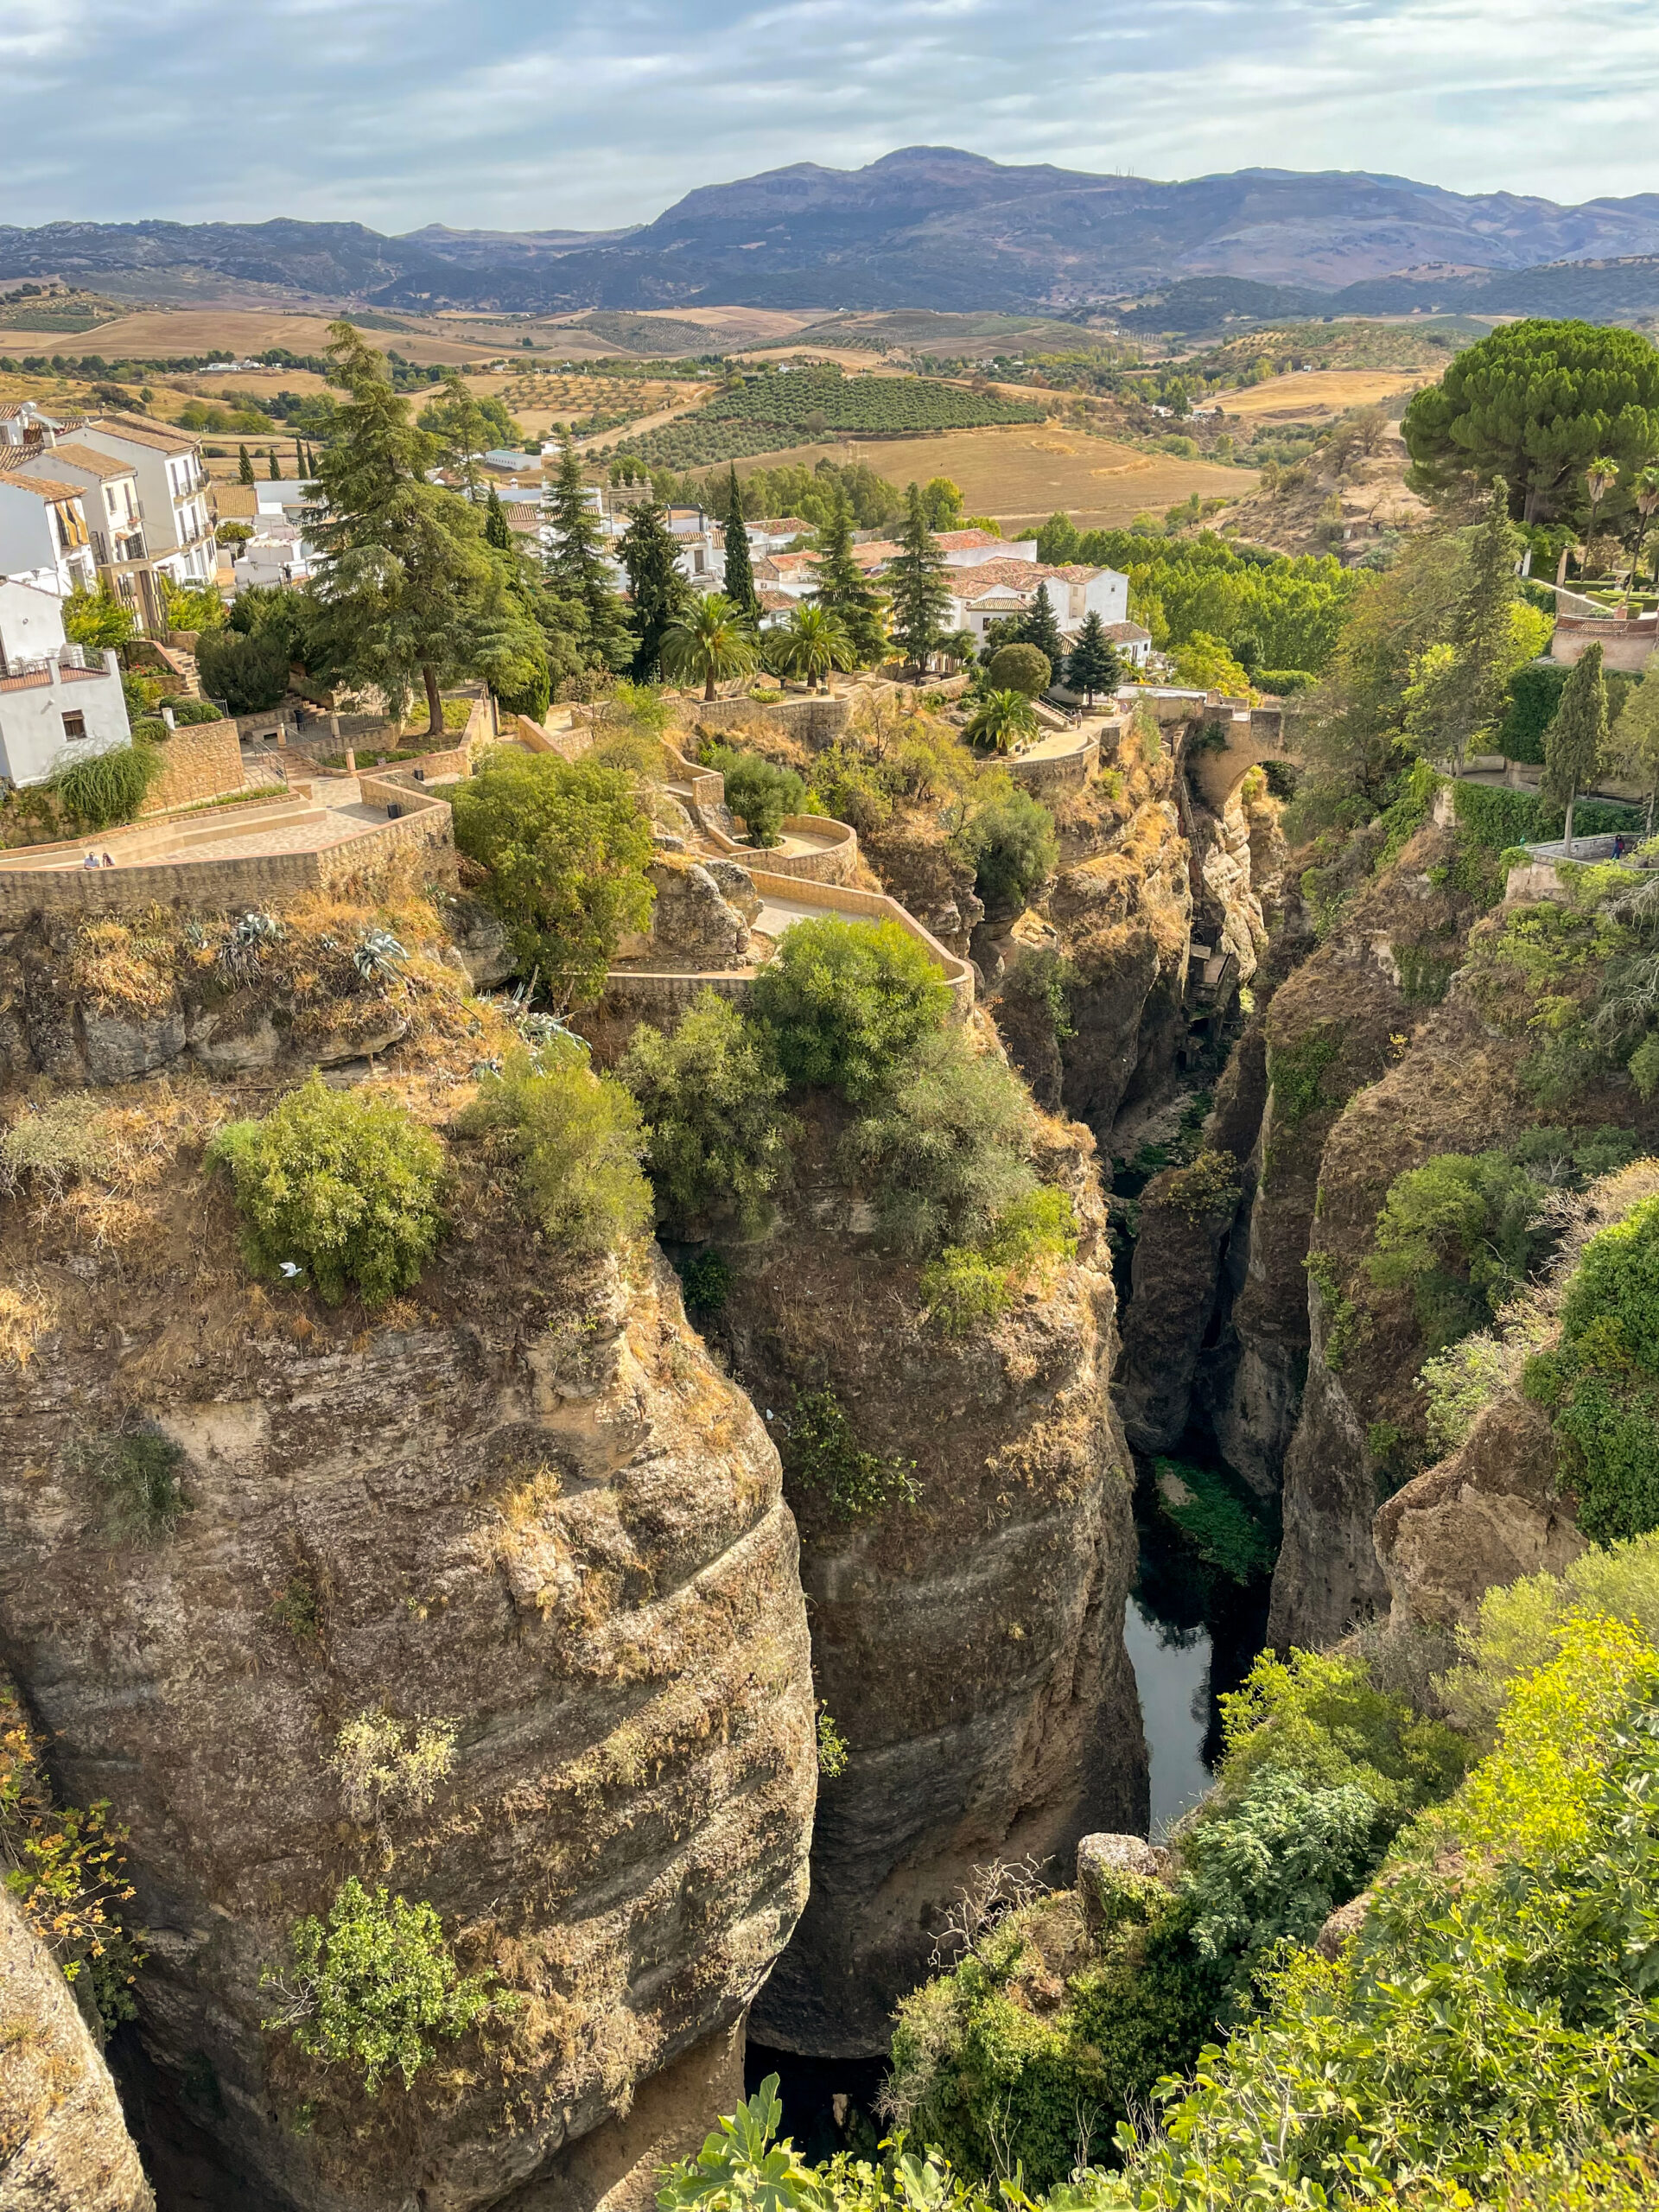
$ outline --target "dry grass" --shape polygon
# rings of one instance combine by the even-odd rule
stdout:
[[[1291,372],[1252,386],[1226,391],[1217,399],[1228,416],[1240,415],[1250,421],[1323,421],[1356,407],[1374,405],[1437,380],[1425,372],[1405,369],[1349,369]]]
[[[1160,512],[1192,496],[1241,499],[1255,486],[1254,472],[1141,450],[1053,423],[995,426],[906,440],[857,441],[799,448],[739,461],[739,472],[786,462],[813,467],[819,457],[862,461],[899,486],[942,474],[959,484],[969,514],[991,514],[1006,524],[1065,509],[1084,527],[1123,527],[1141,510]]]
[[[0,1286],[0,1364],[10,1363],[25,1369],[41,1338],[56,1325],[59,1308],[55,1295],[38,1277],[28,1273],[9,1285]]]
[[[68,982],[76,998],[98,1012],[144,1017],[162,1014],[172,1002],[175,986],[179,946],[176,920],[164,910],[156,906],[130,924],[113,918],[83,923],[78,929],[70,955]]]
[[[100,1247],[120,1247],[137,1238],[152,1219],[144,1198],[160,1182],[179,1150],[204,1142],[223,1117],[217,1098],[204,1084],[163,1081],[97,1092],[70,1090],[49,1094],[37,1103],[27,1102],[0,1136],[0,1194],[21,1192],[35,1199],[41,1215],[60,1210]]]

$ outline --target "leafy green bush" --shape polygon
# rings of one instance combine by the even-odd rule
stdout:
[[[1025,1158],[1033,1124],[1029,1097],[1000,1056],[973,1052],[961,1030],[954,1027],[925,1036],[897,1066],[842,1140],[842,1158],[849,1173],[868,1182],[883,1232],[899,1249],[920,1255],[980,1238],[1005,1210],[1032,1191],[1035,1180]]]
[[[1188,1164],[1170,1173],[1159,1187],[1154,1202],[1180,1213],[1194,1227],[1206,1221],[1230,1218],[1237,1207],[1243,1189],[1236,1158],[1230,1150],[1201,1149]]]
[[[1031,1190],[1005,1206],[974,1246],[948,1246],[922,1271],[919,1287],[932,1317],[947,1336],[963,1337],[991,1324],[1010,1307],[1016,1292],[1039,1262],[1074,1257],[1077,1243],[1074,1211],[1069,1195],[1052,1185]]]
[[[1282,1942],[1309,1943],[1334,1908],[1354,1895],[1371,1866],[1375,1806],[1366,1792],[1352,1783],[1322,1789],[1274,1768],[1256,1775],[1226,1815],[1197,1823],[1183,1843],[1196,1913],[1193,1942],[1205,1958],[1236,1960],[1248,1974]]]
[[[772,1031],[781,1070],[791,1084],[836,1090],[855,1104],[868,1097],[921,1041],[944,1026],[949,988],[925,949],[896,923],[851,923],[827,918],[795,923],[784,935],[774,956],[756,976],[750,1000],[754,1018]]]
[[[1521,1286],[1548,1240],[1538,1218],[1541,1192],[1536,1182],[1503,1152],[1492,1151],[1476,1155],[1445,1153],[1394,1179],[1377,1218],[1374,1249],[1366,1264],[1371,1281],[1381,1288],[1410,1288],[1419,1325],[1434,1350],[1489,1322]]]
[[[1014,642],[999,648],[990,658],[985,673],[993,690],[1014,690],[1032,699],[1039,696],[1049,689],[1053,671],[1049,658],[1039,647],[1022,642]]]
[[[1523,1383],[1529,1395],[1552,1409],[1557,1434],[1567,1449],[1567,1473],[1579,1496],[1579,1525],[1592,1540],[1605,1541],[1659,1528],[1659,1198],[1648,1199],[1590,1240],[1566,1292],[1559,1346],[1529,1361]]]
[[[1058,857],[1052,814],[1019,786],[1012,786],[976,810],[955,839],[956,849],[976,872],[976,890],[991,912],[1023,907],[1052,873]]]
[[[134,745],[152,745],[167,742],[173,734],[164,719],[158,715],[147,715],[141,717],[131,724],[130,735]]]
[[[683,1298],[688,1309],[712,1313],[721,1311],[728,1302],[731,1282],[731,1270],[721,1254],[709,1249],[684,1260],[679,1268]]]
[[[326,1301],[337,1304],[354,1283],[366,1305],[380,1305],[416,1282],[442,1234],[443,1154],[437,1139],[402,1109],[356,1090],[332,1091],[317,1073],[289,1094],[261,1120],[229,1123],[207,1147],[207,1161],[227,1167],[234,1186],[246,1262],[261,1276],[283,1280],[283,1262],[298,1263]]]
[[[779,843],[784,818],[804,811],[807,789],[798,773],[755,754],[718,745],[703,749],[701,764],[722,774],[725,780],[726,804],[747,824],[751,843],[762,849]]]
[[[162,756],[150,745],[137,742],[92,756],[56,771],[48,785],[68,819],[78,830],[95,831],[134,819],[163,766]]]
[[[525,972],[538,968],[561,1009],[597,998],[623,931],[642,931],[648,925],[653,893],[646,874],[653,853],[652,833],[631,776],[624,770],[502,749],[487,755],[474,776],[451,793],[456,841],[462,853],[491,872],[485,897],[506,927],[515,953]]]
[[[158,702],[172,712],[176,725],[182,727],[204,725],[221,719],[218,708],[208,699],[184,695],[168,695]]]
[[[299,1920],[290,1930],[291,1966],[285,1972],[267,1967],[260,1984],[276,1992],[276,2009],[261,2022],[266,2031],[291,2032],[299,2050],[326,2064],[343,2063],[361,2073],[364,2088],[372,2096],[395,2067],[407,2089],[435,2053],[433,2037],[454,2038],[508,2005],[492,1972],[461,1976],[432,1905],[391,1895],[384,1885],[371,1893],[353,1876],[340,1885],[324,1923],[314,1916]]]
[[[848,1522],[872,1517],[894,1506],[914,1503],[913,1463],[893,1455],[882,1456],[861,1446],[848,1414],[834,1390],[826,1385],[797,1395],[780,1448],[785,1471],[792,1484],[823,1496],[836,1516]]]
[[[201,634],[197,645],[198,674],[204,693],[211,699],[222,701],[231,715],[257,713],[277,707],[288,691],[290,674],[289,642],[280,630],[274,628],[247,633],[228,627]]]
[[[661,1218],[683,1226],[709,1216],[732,1218],[744,1235],[760,1234],[772,1217],[771,1195],[788,1172],[790,1124],[780,1106],[786,1083],[778,1066],[770,1032],[746,1020],[730,1001],[705,988],[670,1036],[641,1024],[618,1071],[637,1101],[647,1128],[646,1164]]]
[[[593,1071],[580,1046],[557,1040],[536,1056],[521,1050],[508,1054],[500,1073],[482,1076],[476,1097],[457,1120],[459,1133],[502,1141],[517,1154],[525,1209],[544,1236],[562,1252],[573,1257],[589,1258],[645,1231],[652,1218],[651,1192],[639,1165],[646,1137],[633,1096],[621,1081]]]
[[[1312,1031],[1294,1044],[1276,1048],[1269,1044],[1268,1071],[1272,1093],[1275,1127],[1292,1130],[1314,1111],[1335,1109],[1346,1100],[1325,1090],[1323,1079],[1325,1071],[1342,1055],[1340,1036],[1323,1027]]]

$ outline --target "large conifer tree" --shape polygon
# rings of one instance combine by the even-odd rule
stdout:
[[[746,612],[751,620],[758,623],[761,610],[754,582],[749,542],[743,515],[741,493],[734,466],[730,468],[727,511],[723,526],[725,539],[724,580],[725,597]]]
[[[950,595],[944,579],[946,563],[928,522],[919,486],[913,482],[906,489],[907,512],[900,534],[900,550],[886,574],[892,598],[893,633],[906,659],[920,677],[925,671],[927,657],[939,645]]]
[[[1608,736],[1607,701],[1600,642],[1590,644],[1568,676],[1555,716],[1544,734],[1545,765],[1540,788],[1566,809],[1565,837],[1568,857],[1573,854],[1573,812],[1578,796],[1591,785],[1600,766]]]
[[[1508,679],[1516,662],[1512,609],[1516,596],[1515,572],[1521,538],[1509,518],[1508,486],[1499,479],[1493,481],[1484,516],[1471,538],[1468,580],[1454,611],[1451,639],[1455,656],[1446,689],[1443,734],[1451,747],[1455,772],[1459,773],[1471,738],[1496,723],[1505,709]]]
[[[838,485],[830,516],[819,531],[814,564],[816,582],[810,599],[839,623],[860,664],[879,663],[887,650],[883,595],[859,566],[852,549],[852,513],[844,493]]]
[[[1045,580],[1039,583],[1036,598],[1021,620],[1019,631],[1019,640],[1033,645],[1046,655],[1054,671],[1061,670],[1066,659],[1066,649]]]
[[[621,670],[631,663],[633,648],[611,567],[602,553],[601,524],[587,498],[580,461],[567,435],[556,480],[543,502],[554,542],[546,559],[547,579],[553,594],[569,608],[583,660],[590,667]]]
[[[1102,619],[1097,611],[1089,611],[1065,663],[1065,682],[1070,690],[1084,695],[1090,708],[1097,693],[1115,690],[1121,674],[1120,657],[1113,642],[1106,637]]]
[[[630,624],[636,641],[631,671],[637,682],[658,681],[663,639],[689,607],[691,591],[678,566],[678,545],[668,529],[664,509],[653,499],[642,502],[634,511],[628,528],[619,543],[619,553],[630,578]]]

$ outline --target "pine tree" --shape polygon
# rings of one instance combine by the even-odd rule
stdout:
[[[1512,610],[1516,594],[1515,569],[1519,553],[1519,535],[1510,519],[1508,487],[1501,478],[1493,480],[1484,516],[1471,538],[1469,578],[1453,613],[1451,641],[1455,656],[1446,690],[1442,736],[1450,744],[1455,772],[1460,775],[1470,739],[1495,724],[1505,709],[1508,680],[1515,660]]]
[[[1046,655],[1053,669],[1061,669],[1066,658],[1066,650],[1045,580],[1039,583],[1036,598],[1020,623],[1019,641],[1032,645]]]
[[[1540,788],[1566,809],[1565,839],[1568,858],[1573,855],[1573,811],[1578,795],[1590,785],[1600,766],[1608,736],[1607,696],[1603,670],[1603,647],[1599,641],[1588,645],[1567,677],[1554,718],[1544,734],[1545,764]]]
[[[899,537],[900,551],[886,573],[893,600],[893,632],[907,660],[919,676],[925,671],[927,658],[938,646],[950,594],[944,582],[945,561],[928,522],[919,486],[913,482],[906,489],[906,516]]]
[[[662,639],[689,607],[691,592],[678,567],[678,547],[667,526],[665,511],[653,499],[644,500],[634,511],[628,527],[619,543],[619,552],[630,580],[630,623],[636,641],[631,671],[636,681],[650,683],[659,680]]]
[[[244,443],[238,447],[238,479],[239,485],[252,486],[256,481],[252,461],[247,446]]]
[[[725,545],[724,584],[726,598],[745,610],[750,620],[758,623],[761,611],[754,583],[749,542],[743,516],[741,493],[734,466],[730,470],[727,512],[724,523]]]
[[[274,447],[268,449],[267,454],[269,480],[274,481],[283,481],[281,468]]]
[[[485,541],[498,550],[509,553],[512,548],[512,534],[496,488],[491,485],[486,498],[484,523]]]
[[[836,619],[860,665],[877,663],[885,657],[887,645],[883,597],[856,562],[852,547],[853,517],[844,492],[838,485],[830,517],[818,531],[812,602]]]
[[[1084,695],[1090,709],[1097,693],[1114,691],[1121,674],[1121,661],[1114,643],[1106,637],[1100,614],[1092,609],[1085,615],[1077,639],[1065,662],[1065,681],[1070,690]]]
[[[563,441],[558,475],[543,504],[555,542],[545,560],[549,588],[571,608],[586,666],[619,670],[629,665],[633,648],[611,567],[602,553],[601,525],[587,497],[580,462],[568,435]]]
[[[485,543],[481,517],[465,499],[428,480],[435,454],[434,442],[410,422],[408,403],[393,389],[385,361],[348,322],[330,325],[331,378],[348,394],[339,410],[334,440],[320,459],[319,480],[327,510],[308,529],[328,563],[320,594],[319,640],[343,675],[358,683],[373,683],[399,706],[416,680],[425,688],[430,734],[443,733],[442,683],[461,676],[482,675],[503,695],[522,691],[547,662],[541,631],[513,589],[508,562]]]

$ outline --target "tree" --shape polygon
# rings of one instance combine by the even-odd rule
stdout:
[[[480,398],[465,378],[453,371],[446,374],[441,385],[442,397],[432,399],[417,417],[417,427],[434,438],[445,465],[460,475],[468,500],[477,500],[481,479],[479,464],[482,455],[498,442],[504,447],[514,445],[522,434],[499,399],[491,396]]]
[[[318,585],[319,639],[342,674],[377,684],[399,713],[416,677],[425,688],[430,735],[443,733],[442,683],[464,675],[482,675],[505,691],[518,691],[544,654],[541,632],[515,592],[509,560],[486,543],[479,512],[459,496],[427,480],[434,454],[433,442],[410,422],[408,403],[393,389],[385,362],[347,321],[331,324],[331,375],[349,396],[338,410],[336,437],[318,462],[324,505],[309,530],[327,560]]]
[[[238,447],[238,482],[245,486],[252,486],[256,480],[251,458],[247,446],[244,443]]]
[[[743,517],[741,492],[734,465],[730,468],[727,510],[724,524],[725,550],[724,580],[725,597],[741,609],[750,622],[758,625],[762,612],[754,584],[749,541]]]
[[[1100,614],[1092,609],[1085,616],[1076,644],[1066,659],[1065,681],[1071,691],[1084,695],[1088,706],[1092,708],[1096,694],[1115,692],[1122,673],[1120,657],[1113,642],[1107,638]]]
[[[639,807],[632,780],[625,772],[592,763],[504,750],[487,757],[478,772],[452,792],[455,839],[461,851],[491,871],[486,898],[504,923],[522,969],[538,969],[559,1011],[598,997],[623,930],[643,931],[649,922],[652,893],[646,872],[654,852],[650,824]]]
[[[1194,632],[1173,653],[1175,679],[1180,685],[1206,691],[1214,690],[1227,697],[1238,698],[1249,696],[1251,689],[1249,676],[1224,643],[1203,632]]]
[[[852,515],[844,491],[837,484],[831,511],[818,531],[812,601],[839,622],[858,664],[880,661],[887,650],[882,595],[860,567],[852,550]]]
[[[717,682],[752,672],[758,660],[758,647],[743,608],[723,594],[706,594],[683,609],[662,635],[659,655],[663,672],[676,683],[688,678],[702,683],[704,701],[714,701]]]
[[[1000,752],[1011,751],[1020,741],[1037,736],[1040,728],[1029,696],[1021,688],[988,690],[981,700],[963,734],[969,743],[992,746]]]
[[[791,1084],[837,1090],[855,1105],[873,1095],[924,1038],[944,1026],[948,1003],[948,986],[922,944],[895,923],[849,922],[829,917],[797,922],[784,933],[775,954],[756,976],[750,999],[754,1016],[772,1032],[782,1071]]]
[[[1035,645],[1022,640],[1000,645],[985,664],[985,677],[993,690],[1014,690],[1030,700],[1043,695],[1052,681],[1052,666],[1046,654]]]
[[[780,1106],[786,1083],[776,1063],[770,1036],[712,990],[704,989],[669,1037],[646,1023],[637,1029],[618,1072],[638,1102],[647,1128],[646,1163],[660,1217],[678,1230],[694,1230],[709,1217],[731,1218],[746,1236],[763,1233],[772,1217],[771,1194],[788,1170],[790,1124]]]
[[[1631,554],[1627,589],[1635,588],[1639,570],[1642,554],[1653,515],[1659,511],[1659,467],[1649,466],[1638,472],[1632,486],[1633,502],[1638,519]]]
[[[906,517],[900,533],[900,551],[887,570],[893,613],[893,635],[918,677],[924,672],[927,658],[938,647],[950,595],[944,577],[946,565],[929,524],[919,488],[913,481],[906,489]]]
[[[499,497],[494,486],[491,486],[488,491],[486,506],[484,533],[486,543],[504,554],[512,550],[512,533]]]
[[[1454,657],[1443,696],[1442,740],[1450,743],[1455,774],[1460,776],[1470,739],[1494,727],[1506,709],[1508,680],[1516,665],[1516,641],[1512,612],[1516,597],[1515,574],[1521,539],[1509,516],[1508,486],[1499,479],[1492,482],[1484,516],[1470,536],[1466,581],[1455,608],[1450,640]]]
[[[681,621],[690,601],[690,588],[678,566],[678,547],[668,528],[664,510],[653,499],[641,503],[633,512],[627,529],[619,543],[619,554],[630,579],[630,620],[636,642],[631,671],[638,681],[654,681],[658,677],[664,641],[670,630]]]
[[[789,666],[795,674],[804,677],[815,690],[830,671],[850,669],[855,658],[849,639],[838,620],[826,607],[815,604],[798,604],[792,611],[783,634]]]
[[[66,638],[86,649],[99,653],[110,649],[120,650],[130,643],[136,632],[136,621],[130,608],[118,597],[105,577],[93,593],[78,586],[63,603],[62,618]]]
[[[923,487],[922,497],[930,527],[938,531],[953,531],[961,526],[963,497],[961,488],[950,478],[936,475]]]
[[[269,480],[282,481],[282,472],[275,448],[268,448],[267,455]]]
[[[1542,792],[1566,808],[1565,839],[1568,858],[1573,853],[1573,815],[1577,796],[1592,783],[1600,766],[1608,735],[1607,704],[1601,644],[1589,645],[1568,677],[1556,715],[1545,734]]]
[[[611,565],[601,550],[601,530],[582,480],[580,462],[568,433],[563,441],[558,473],[546,503],[553,543],[544,564],[550,587],[575,614],[579,647],[588,667],[620,669],[632,658],[632,647]]]
[[[751,752],[716,746],[703,752],[702,765],[716,769],[724,778],[726,804],[746,823],[751,844],[767,849],[779,843],[784,819],[804,810],[806,797],[805,787],[798,773]]]
[[[1646,791],[1646,836],[1652,836],[1656,799],[1659,792],[1659,654],[1658,651],[1649,657],[1641,683],[1632,688],[1612,729],[1609,747],[1611,761],[1621,773]]]
[[[1021,619],[1020,627],[1020,639],[1046,656],[1052,670],[1062,666],[1066,651],[1046,582],[1039,582],[1036,597]]]
[[[1500,475],[1510,487],[1511,512],[1528,524],[1548,518],[1571,500],[1571,489],[1593,457],[1610,456],[1621,467],[1640,467],[1659,451],[1659,353],[1641,333],[1579,322],[1529,320],[1501,327],[1452,359],[1440,383],[1415,394],[1402,423],[1418,487],[1437,495],[1452,492],[1471,478],[1483,483]]]
[[[1616,486],[1620,472],[1618,459],[1602,454],[1592,460],[1585,471],[1585,483],[1589,502],[1586,528],[1586,551],[1590,558],[1600,507],[1606,495]]]

